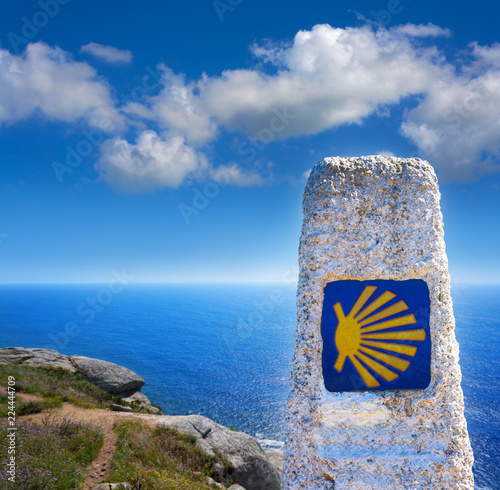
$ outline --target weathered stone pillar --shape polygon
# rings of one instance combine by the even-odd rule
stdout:
[[[298,320],[287,420],[287,440],[285,446],[285,466],[282,488],[286,490],[473,489],[472,456],[465,419],[449,279],[437,180],[430,164],[419,159],[403,159],[372,156],[356,158],[327,158],[312,169],[304,195],[304,217],[299,256],[300,273],[297,296]]]

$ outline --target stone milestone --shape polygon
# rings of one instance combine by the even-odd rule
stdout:
[[[417,158],[405,159],[372,156],[356,158],[328,158],[313,167],[304,194],[304,218],[299,251],[298,318],[290,393],[287,411],[287,435],[282,486],[284,490],[406,489],[473,490],[472,462],[473,458],[466,425],[453,315],[438,184],[431,165]]]

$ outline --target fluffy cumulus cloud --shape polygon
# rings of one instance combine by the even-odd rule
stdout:
[[[102,178],[116,189],[136,192],[165,187],[175,187],[194,180],[210,179],[234,185],[260,185],[269,181],[256,166],[257,150],[250,150],[255,169],[243,168],[237,163],[214,166],[203,153],[222,130],[247,132],[258,149],[275,140],[317,132],[347,124],[360,124],[371,114],[387,115],[390,108],[410,96],[417,96],[417,106],[404,115],[400,132],[418,147],[421,153],[451,178],[470,178],[477,170],[492,171],[500,155],[500,45],[482,46],[472,43],[461,64],[453,66],[433,44],[437,36],[449,37],[450,31],[431,24],[421,25],[408,24],[385,29],[367,25],[353,28],[337,28],[324,24],[298,32],[290,42],[269,42],[251,47],[256,61],[253,68],[227,70],[219,74],[190,80],[163,65],[158,65],[157,91],[143,100],[118,107],[111,97],[109,88],[89,64],[75,62],[68,53],[41,43],[32,44],[19,56],[0,49],[0,122],[14,122],[37,114],[63,121],[81,120],[95,126],[109,119],[117,130],[126,126],[140,133],[134,142],[116,137],[102,143],[102,155],[96,167]],[[112,62],[129,62],[132,54],[91,42],[81,50]],[[249,155],[249,149],[237,148],[241,155]]]
[[[233,130],[244,128],[253,135],[257,135],[261,129],[268,126],[274,110],[284,108],[295,117],[277,136],[281,138],[293,135],[316,133],[342,124],[359,123],[366,117],[382,107],[397,103],[406,96],[425,92],[428,86],[449,69],[437,55],[435,49],[418,47],[411,42],[412,35],[424,36],[423,27],[413,33],[408,30],[374,30],[369,27],[339,29],[326,25],[318,25],[309,31],[298,31],[291,45],[259,46],[254,47],[254,53],[260,61],[267,62],[274,69],[274,73],[268,74],[258,70],[233,70],[224,72],[220,77],[207,78],[200,83],[200,98],[210,114],[214,115],[221,124]],[[437,35],[434,30],[426,35]]]
[[[176,74],[162,64],[161,90],[157,95],[148,97],[143,104],[133,103],[126,106],[125,111],[131,116],[157,123],[165,130],[184,138],[188,144],[199,147],[215,139],[220,126],[232,131],[243,130],[264,144],[294,135],[311,134],[344,124],[362,123],[363,118],[399,102],[406,96],[425,93],[435,81],[452,75],[453,71],[434,48],[425,47],[423,42],[414,43],[412,39],[450,35],[449,31],[433,25],[420,26],[410,24],[388,30],[365,27],[340,29],[325,25],[317,25],[311,31],[298,31],[292,43],[270,43],[251,47],[257,61],[255,69],[228,70],[217,76],[203,76],[200,80],[189,81],[181,74]],[[231,182],[236,185],[254,185],[265,180],[258,173],[249,174],[238,167],[225,166],[226,171],[232,175]]]
[[[131,51],[127,50],[121,50],[115,47],[111,46],[103,45],[95,42],[91,42],[81,47],[80,52],[89,54],[101,59],[109,63],[116,64],[129,64],[132,60],[132,55]]]
[[[461,68],[460,74],[446,77],[431,84],[426,97],[418,107],[409,112],[402,126],[402,133],[412,141],[430,162],[440,167],[442,177],[451,180],[468,180],[484,173],[498,170],[498,165],[493,164],[500,156],[500,57],[500,44],[485,48],[473,43],[470,47],[470,62]]]
[[[237,164],[233,162],[227,165],[221,165],[210,170],[210,178],[219,183],[224,184],[238,186],[258,186],[272,182],[272,177],[263,177],[256,171],[251,171],[243,169]]]
[[[451,30],[442,28],[431,23],[425,25],[407,24],[403,25],[393,28],[393,32],[399,35],[404,35],[415,38],[422,37],[438,37],[442,36],[446,37],[450,37],[452,33]]]
[[[175,136],[168,138],[162,138],[155,131],[147,130],[139,135],[136,143],[131,143],[121,138],[110,139],[101,144],[102,155],[96,167],[103,180],[118,190],[130,192],[142,192],[164,187],[178,187],[188,178],[197,174],[206,172],[208,165],[206,157],[189,146],[181,136]]]
[[[6,50],[0,49],[0,117],[0,122],[9,123],[28,118],[37,113],[54,120],[72,122],[81,119],[96,127],[119,130],[125,128],[125,119],[115,107],[107,85],[97,78],[97,72],[87,64],[73,61],[67,53],[58,48],[52,48],[41,42],[28,45],[23,55],[13,55]]]
[[[143,192],[166,187],[175,188],[183,184],[188,180],[195,180],[204,181],[211,180],[224,185],[247,186],[262,185],[267,181],[254,171],[243,170],[235,163],[213,167],[209,162],[204,153],[196,150],[187,144],[183,137],[174,135],[163,137],[150,130],[146,130],[140,134],[136,142],[132,144],[121,138],[114,138],[106,141],[101,145],[102,155],[95,167],[103,180],[119,191],[134,193]]]
[[[185,137],[191,144],[198,145],[211,141],[216,137],[217,125],[204,106],[197,93],[198,89],[195,82],[186,83],[184,76],[176,74],[164,65],[160,65],[162,90],[158,95],[148,99],[148,108],[136,103],[130,104],[124,109],[130,114],[159,122],[162,127]]]
[[[256,69],[227,70],[219,76],[203,76],[200,80],[187,82],[182,75],[177,75],[163,66],[163,90],[156,96],[150,97],[145,105],[131,104],[128,109],[132,113],[157,119],[166,127],[176,130],[194,144],[206,143],[217,135],[215,121],[229,130],[244,130],[254,136],[272,131],[272,139],[284,138],[292,135],[311,134],[347,123],[361,123],[363,119],[382,107],[397,103],[406,96],[425,92],[430,84],[450,70],[434,49],[415,46],[411,38],[433,37],[450,33],[434,25],[418,26],[410,24],[389,30],[375,30],[368,26],[357,28],[335,28],[328,25],[318,25],[309,31],[299,31],[291,44],[282,43],[252,46],[257,63]],[[275,117],[278,110],[283,116],[278,124]]]

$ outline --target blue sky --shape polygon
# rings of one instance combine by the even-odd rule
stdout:
[[[28,0],[3,6],[0,18],[0,283],[106,282],[115,270],[125,270],[138,281],[289,281],[296,270],[302,195],[308,170],[323,157],[380,154],[426,158],[436,169],[441,188],[447,250],[453,282],[499,282],[500,194],[500,50],[497,21],[500,7],[492,1],[441,3],[419,0],[307,2],[244,0],[128,1]]]

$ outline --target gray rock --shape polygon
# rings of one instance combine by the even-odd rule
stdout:
[[[61,354],[55,350],[38,348],[9,347],[0,349],[0,364],[20,364],[28,366],[53,367],[55,368],[59,367],[72,372],[77,371],[68,359],[68,356]]]
[[[212,479],[213,478],[207,477],[207,480],[209,484],[218,488],[220,488],[225,489],[224,485],[221,484]]]
[[[233,484],[235,485],[231,485],[228,489],[229,490],[245,490],[245,488],[237,484]]]
[[[7,365],[13,365],[21,363],[28,358],[33,357],[33,354],[27,349],[20,347],[9,347],[0,349],[0,364]]]
[[[225,457],[233,465],[232,482],[253,490],[280,490],[280,475],[268,459],[258,441],[245,433],[233,431],[205,417],[198,415],[188,416],[163,416],[157,423],[166,425],[176,429],[181,432],[197,436],[199,446],[208,454],[213,455],[218,453]]]
[[[70,361],[68,357],[54,350],[37,348],[28,348],[27,350],[33,354],[33,356],[22,363],[23,365],[32,366],[40,366],[58,368],[58,367],[72,372],[76,372],[76,369]]]
[[[127,412],[132,413],[133,411],[133,409],[132,408],[128,406],[124,406],[116,404],[112,404],[110,408],[112,411]]]
[[[123,401],[133,404],[139,402],[139,405],[151,405],[151,403],[148,397],[141,392],[139,391],[127,397],[123,397]]]
[[[266,456],[276,469],[281,473],[283,470],[284,459],[284,455],[283,451],[275,450],[267,450],[269,451],[265,451]]]
[[[132,488],[130,484],[126,482],[122,482],[124,483],[101,483],[93,487],[92,490],[108,490],[123,489],[127,489]]]
[[[144,379],[134,372],[129,369],[110,362],[81,356],[75,355],[69,358],[73,364],[82,374],[88,381],[98,386],[105,391],[112,394],[119,394],[123,396],[128,396],[140,390],[145,383]]]
[[[157,407],[152,405],[150,401],[147,396],[142,393],[143,392],[138,391],[130,396],[123,398],[123,401],[128,403],[132,405],[133,407],[138,409],[144,412],[153,414],[157,414],[161,415],[162,414],[161,410]]]

